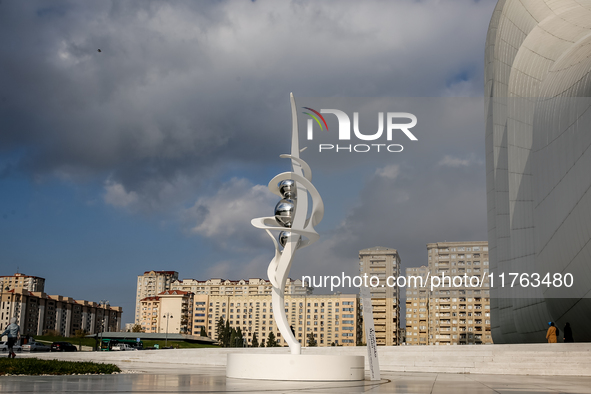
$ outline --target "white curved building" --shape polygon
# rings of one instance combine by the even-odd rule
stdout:
[[[561,330],[566,322],[571,323],[575,341],[591,341],[591,75],[591,0],[499,0],[489,26],[485,55],[486,138],[488,230],[491,273],[571,273],[576,281],[565,299],[565,288],[500,288],[500,282],[495,280],[491,298],[491,320],[494,343],[544,342],[548,321],[555,321]]]

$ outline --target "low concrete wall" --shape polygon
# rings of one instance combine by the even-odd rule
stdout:
[[[379,361],[381,371],[491,374],[561,376],[591,376],[591,343],[554,344],[483,345],[479,346],[415,346],[379,347]],[[200,349],[148,350],[144,351],[112,352],[45,353],[34,355],[41,358],[55,358],[65,360],[87,360],[114,363],[123,368],[130,362],[177,364],[201,366],[226,366],[227,353],[258,353],[277,354],[288,353],[288,348],[204,348]],[[367,356],[366,347],[328,347],[326,348],[303,348],[303,354],[347,355],[358,355]]]

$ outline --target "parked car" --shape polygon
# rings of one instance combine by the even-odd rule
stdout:
[[[53,342],[51,346],[50,351],[55,352],[53,351],[73,352],[77,351],[77,349],[75,346],[68,342]]]
[[[6,341],[0,341],[0,352],[4,353],[8,352],[8,348],[7,343]],[[14,345],[13,348],[14,352],[22,352],[22,347],[19,345]]]
[[[33,341],[29,342],[29,343],[22,345],[22,350],[24,351],[37,352],[50,351],[51,347],[45,344]]]
[[[112,348],[113,351],[137,351],[138,349],[128,344],[122,343],[123,344],[114,345]]]

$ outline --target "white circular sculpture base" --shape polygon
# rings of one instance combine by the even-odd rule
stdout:
[[[241,354],[237,353],[227,355],[226,376],[230,378],[267,380],[304,381],[355,381],[364,380],[365,376],[364,365],[364,356],[301,355],[283,354]]]

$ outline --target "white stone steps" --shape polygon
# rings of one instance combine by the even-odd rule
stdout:
[[[563,376],[591,376],[591,343],[579,343],[575,344],[537,344],[469,346],[379,347],[379,359],[381,370],[386,371],[409,372],[493,374]],[[288,348],[272,348],[240,349],[232,348],[218,349],[209,348],[205,349],[189,349],[157,350],[134,352],[92,352],[35,354],[34,357],[112,362],[124,367],[126,363],[137,361],[152,363],[183,364],[206,366],[226,366],[227,353],[289,353]],[[367,349],[363,347],[329,347],[327,348],[303,348],[303,354],[349,355],[367,356]]]

